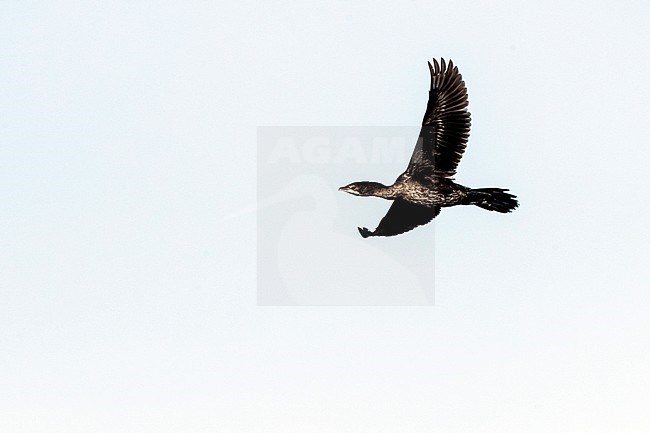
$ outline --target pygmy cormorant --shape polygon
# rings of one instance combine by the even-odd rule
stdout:
[[[375,182],[354,182],[338,190],[361,196],[375,196],[394,201],[392,205],[375,230],[371,231],[364,227],[359,228],[360,234],[365,238],[371,236],[394,236],[428,223],[440,213],[441,208],[459,205],[475,205],[487,210],[508,213],[517,207],[518,203],[515,196],[500,188],[482,188],[476,189],[463,186],[454,182],[452,177],[466,147],[470,129],[470,114],[467,109],[468,99],[466,87],[461,75],[451,60],[446,64],[443,58],[440,63],[434,58],[432,64],[428,62],[431,78],[431,83],[428,102],[418,140],[406,171],[400,175],[392,185],[388,186]]]

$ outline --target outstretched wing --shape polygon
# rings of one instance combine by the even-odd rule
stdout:
[[[440,213],[440,207],[431,208],[407,202],[403,200],[397,199],[393,203],[384,217],[380,222],[375,231],[371,231],[366,228],[359,228],[359,231],[364,238],[371,236],[394,236],[408,231],[418,226],[426,224]]]
[[[461,75],[450,59],[448,66],[442,58],[440,64],[433,58],[434,66],[428,63],[431,76],[431,86],[429,94],[429,99],[419,137],[407,171],[411,174],[419,173],[444,177],[452,177],[467,145],[471,123],[470,114],[467,109],[468,103],[468,97],[466,87]]]

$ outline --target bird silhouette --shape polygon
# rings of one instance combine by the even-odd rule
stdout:
[[[516,197],[503,188],[470,188],[454,182],[453,177],[467,145],[470,130],[471,118],[468,109],[468,96],[466,87],[461,75],[451,59],[447,65],[443,58],[440,63],[434,58],[432,64],[428,62],[431,79],[429,98],[418,139],[406,171],[400,175],[392,185],[388,186],[375,182],[355,182],[340,188],[341,191],[360,196],[375,196],[394,201],[387,213],[374,231],[361,227],[357,228],[362,236],[394,236],[428,223],[440,213],[442,207],[461,205],[475,205],[487,210],[505,213],[513,211],[518,205]]]

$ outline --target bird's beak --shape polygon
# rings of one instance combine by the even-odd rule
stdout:
[[[355,195],[359,195],[357,191],[353,189],[348,186],[344,186],[337,189],[340,191]]]

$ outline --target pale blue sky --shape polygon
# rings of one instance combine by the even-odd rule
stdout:
[[[134,432],[321,433],[648,432],[650,333],[648,166],[650,11],[647,1],[517,1],[481,3],[465,1],[357,2],[152,2],[4,1],[0,7],[0,351],[0,431],[18,433]],[[454,59],[467,82],[474,127],[457,179],[468,186],[508,186],[521,198],[521,209],[506,216],[468,208],[445,211],[435,225],[436,307],[256,307],[256,226],[256,200],[256,126],[418,125],[425,105],[428,82],[426,60],[434,56]],[[350,215],[351,230],[361,222]],[[377,173],[380,180],[399,173]]]

